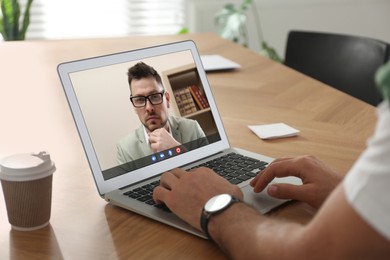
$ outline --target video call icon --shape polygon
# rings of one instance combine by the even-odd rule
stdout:
[[[160,152],[159,155],[160,159],[164,159],[165,155],[163,152]]]

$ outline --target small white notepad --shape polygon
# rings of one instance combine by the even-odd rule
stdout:
[[[289,137],[296,136],[300,131],[283,123],[274,123],[276,124],[256,125],[248,125],[249,129],[251,129],[259,138],[264,139],[271,139]]]
[[[202,55],[201,58],[205,71],[211,71],[226,70],[237,69],[241,67],[241,65],[230,60],[222,56],[218,55]]]

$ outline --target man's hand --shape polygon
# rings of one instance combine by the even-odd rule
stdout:
[[[211,170],[212,169],[202,167],[187,172],[187,171],[180,169],[174,169],[163,174],[160,180],[160,185],[154,189],[153,196],[154,200],[158,203],[164,203],[172,212],[196,228],[200,230],[200,218],[201,212],[207,200],[216,195],[225,193],[233,195],[242,200],[243,195],[240,189],[235,185],[230,184],[227,180],[221,177]]]
[[[271,196],[282,199],[292,199],[305,202],[314,207],[319,208],[331,192],[338,184],[341,181],[342,177],[324,163],[315,157],[311,156],[300,156],[302,157],[290,158],[280,158],[273,161],[267,168],[260,172],[250,184],[254,189],[255,192],[260,192],[276,177],[296,176],[302,180],[303,184],[298,186],[289,184],[273,184],[268,187],[268,194]]]
[[[175,140],[172,136],[173,135],[169,134],[165,128],[159,128],[150,133],[149,134],[149,141],[153,152],[158,152],[172,148],[181,144]]]

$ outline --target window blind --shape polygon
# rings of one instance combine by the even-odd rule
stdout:
[[[30,12],[30,25],[26,35],[26,39],[53,39],[76,38],[109,37],[132,35],[141,35],[176,34],[184,25],[185,21],[184,17],[185,7],[184,0],[113,0],[109,1],[105,0],[34,0]],[[19,0],[23,13],[27,0]]]

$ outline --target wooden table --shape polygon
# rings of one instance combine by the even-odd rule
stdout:
[[[365,147],[366,141],[373,131],[376,119],[375,108],[314,80],[210,33],[204,34],[76,40],[10,42],[0,42],[0,158],[11,154],[48,150],[57,167],[54,177],[51,225],[35,232],[20,232],[12,230],[8,222],[4,200],[0,198],[0,259],[221,259],[225,259],[223,253],[212,243],[108,204],[98,196],[84,152],[56,71],[56,66],[62,62],[180,40],[193,39],[197,44],[201,54],[220,54],[242,65],[242,69],[229,72],[209,73],[209,80],[232,145],[275,157],[289,155],[314,154],[335,167],[340,173],[345,174]],[[249,130],[247,125],[272,123],[284,122],[302,131],[298,137],[267,141],[262,141]],[[310,220],[315,211],[303,203],[293,203],[276,211],[271,217],[288,219],[304,223]]]

